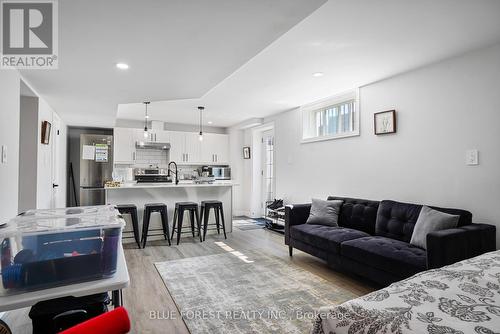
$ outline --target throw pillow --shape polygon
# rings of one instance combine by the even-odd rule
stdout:
[[[418,217],[417,221],[415,225],[410,244],[421,248],[426,249],[426,238],[428,233],[435,231],[453,228],[457,227],[459,219],[459,215],[453,215],[445,213],[438,211],[426,206],[423,206]]]
[[[338,218],[340,210],[341,205],[343,204],[343,200],[330,200],[312,199],[312,203],[309,216],[306,222],[308,224],[314,224],[330,226],[338,226]]]

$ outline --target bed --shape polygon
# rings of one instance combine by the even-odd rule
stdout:
[[[359,298],[351,300],[338,306],[321,308],[314,323],[312,334],[355,334],[392,333],[467,334],[471,333],[486,334],[500,334],[500,251],[494,251],[441,268],[426,271]]]

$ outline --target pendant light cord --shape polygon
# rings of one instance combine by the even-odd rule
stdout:
[[[200,122],[199,121],[200,129],[200,133],[198,134],[202,135],[203,134],[202,121],[202,113],[204,109],[204,107],[200,106],[198,108],[200,112],[199,118]]]

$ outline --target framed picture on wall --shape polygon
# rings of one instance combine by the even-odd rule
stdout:
[[[380,112],[374,114],[374,127],[375,135],[381,135],[385,134],[396,133],[396,112],[397,111],[393,110],[386,111]]]
[[[50,140],[51,128],[51,123],[47,121],[43,121],[42,123],[41,136],[41,143],[44,144],[48,145]]]
[[[245,159],[249,159],[251,158],[250,153],[250,147],[243,147],[243,158]]]

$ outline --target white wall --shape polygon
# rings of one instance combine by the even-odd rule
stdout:
[[[30,96],[20,96],[20,114],[19,157],[20,164],[19,165],[19,175],[23,176],[19,178],[19,213],[36,207],[37,195],[36,191],[37,181],[37,167],[38,133],[38,98]]]
[[[311,197],[324,198],[328,195],[342,195],[372,199],[389,199],[468,209],[473,213],[475,222],[487,222],[497,225],[497,240],[500,240],[500,221],[497,209],[500,197],[500,44],[365,86],[360,89],[361,136],[351,138],[306,144],[300,144],[301,128],[300,112],[297,110],[280,115],[276,120],[276,139],[277,193],[293,202],[310,201]],[[396,108],[398,120],[398,133],[394,135],[377,136],[373,135],[373,113]],[[475,148],[480,151],[480,166],[465,166],[465,150]]]
[[[18,214],[18,188],[19,166],[19,130],[20,108],[20,77],[18,71],[8,70],[2,70],[0,73],[0,147],[5,144],[8,154],[6,164],[0,163],[0,221],[4,222]]]
[[[390,199],[467,209],[473,213],[475,222],[487,222],[497,225],[497,240],[500,240],[500,221],[497,208],[500,198],[500,45],[496,45],[374,83],[360,88],[361,136],[306,144],[301,144],[301,115],[298,109],[265,119],[275,121],[277,195],[291,203],[310,202],[312,197],[324,198],[329,195],[341,195],[373,199]],[[396,108],[398,120],[398,133],[393,135],[375,136],[373,132],[373,113]],[[465,166],[465,151],[474,147],[480,151],[480,166]],[[242,198],[241,203],[249,203],[249,198]],[[244,196],[249,193],[247,189],[243,189]]]

